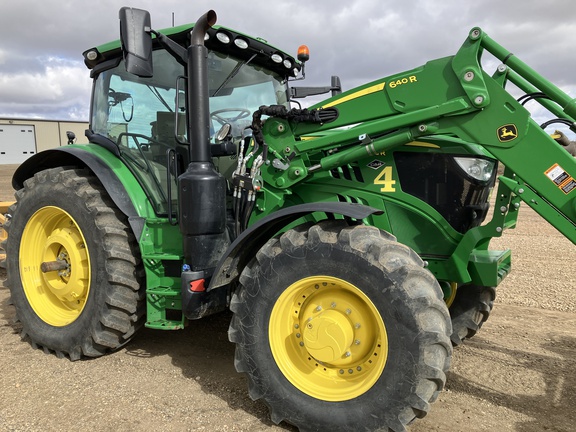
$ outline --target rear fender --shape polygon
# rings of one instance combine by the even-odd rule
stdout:
[[[359,204],[336,202],[319,202],[292,206],[279,210],[260,220],[243,232],[229,247],[217,265],[207,291],[227,286],[238,278],[243,269],[261,247],[272,237],[285,227],[296,220],[316,212],[323,212],[329,217],[336,215],[361,220],[373,215],[378,215],[384,212],[375,208]]]
[[[38,172],[46,169],[67,166],[88,167],[98,178],[119,210],[127,216],[132,229],[137,239],[141,236],[145,220],[142,216],[142,210],[135,206],[133,196],[138,194],[138,191],[128,192],[123,182],[118,176],[115,171],[105,160],[109,157],[122,164],[116,157],[100,147],[90,148],[96,151],[88,151],[80,147],[69,146],[43,151],[34,155],[21,164],[15,172],[12,179],[12,186],[17,190],[22,188],[25,180],[32,177]],[[122,163],[123,176],[128,175],[134,177]],[[102,156],[100,152],[106,152]],[[144,192],[140,191],[144,197]]]

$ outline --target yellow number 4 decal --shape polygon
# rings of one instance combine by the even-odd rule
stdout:
[[[382,192],[395,192],[395,186],[396,180],[393,179],[393,171],[392,166],[385,166],[381,172],[374,180],[374,184],[380,185],[384,186],[379,190]]]

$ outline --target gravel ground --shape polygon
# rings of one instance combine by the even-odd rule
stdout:
[[[69,431],[82,430],[105,431],[256,431],[295,430],[288,425],[272,425],[264,403],[251,401],[247,394],[245,378],[236,373],[233,366],[233,345],[227,341],[227,328],[230,316],[226,313],[192,323],[184,331],[163,332],[144,329],[123,349],[99,359],[70,362],[34,349],[27,343],[20,340],[14,309],[9,303],[9,290],[0,287],[0,431]],[[410,432],[445,431],[516,431],[520,432],[559,431],[566,432],[575,430],[576,414],[572,408],[576,403],[576,294],[573,290],[576,274],[573,264],[576,257],[574,246],[524,205],[517,229],[508,231],[492,243],[494,248],[509,248],[513,250],[513,271],[499,287],[494,312],[479,334],[455,350],[446,386],[428,416],[410,426]],[[0,166],[0,200],[13,199],[8,182],[10,168]],[[5,272],[0,271],[0,282],[5,278]]]

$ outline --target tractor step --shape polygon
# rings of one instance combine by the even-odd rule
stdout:
[[[147,308],[147,321],[144,327],[161,330],[176,330],[183,329],[185,325],[186,319],[182,314],[182,303],[180,290],[164,287],[156,287],[154,288],[148,288],[146,292]]]

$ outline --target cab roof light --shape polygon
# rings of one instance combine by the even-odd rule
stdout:
[[[238,48],[243,49],[247,49],[249,45],[249,44],[245,39],[241,38],[236,38],[234,41],[234,43]]]
[[[283,58],[280,54],[276,53],[271,55],[271,59],[276,63],[282,63],[284,59]]]
[[[216,33],[216,37],[221,43],[226,44],[230,43],[231,40],[229,35],[226,33],[219,31],[221,32]]]
[[[98,57],[98,52],[95,50],[88,50],[90,51],[86,52],[85,56],[88,60],[93,61],[97,59]]]

